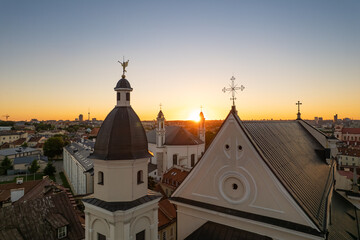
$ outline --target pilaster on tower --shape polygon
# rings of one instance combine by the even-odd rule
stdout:
[[[164,145],[165,141],[165,120],[164,115],[161,109],[161,103],[160,106],[160,110],[157,117],[156,135],[156,143],[157,147],[162,147]]]
[[[199,127],[198,132],[199,137],[204,143],[205,141],[205,134],[206,130],[205,125],[205,118],[203,113],[201,110],[200,115]]]

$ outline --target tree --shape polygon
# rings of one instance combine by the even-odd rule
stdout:
[[[52,137],[47,140],[44,144],[43,151],[44,149],[44,155],[50,158],[51,159],[55,157],[56,156],[61,155],[63,151],[63,147],[65,146],[65,143],[62,137],[58,136],[56,137]]]
[[[38,160],[34,160],[31,165],[29,169],[30,173],[36,173],[39,169],[40,167],[38,163]]]
[[[1,168],[2,172],[0,173],[5,174],[6,174],[7,170],[13,169],[13,165],[11,160],[6,156],[1,163]]]
[[[44,170],[44,174],[49,176],[53,176],[56,171],[56,169],[50,161],[45,168]]]
[[[26,148],[28,147],[28,143],[26,142],[24,142],[21,146],[21,147]]]
[[[149,176],[148,177],[148,188],[152,190],[156,189],[155,188],[156,183],[153,177]]]

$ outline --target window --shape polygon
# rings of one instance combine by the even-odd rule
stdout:
[[[104,176],[103,172],[99,171],[98,174],[98,184],[100,185],[104,185]]]
[[[120,93],[118,91],[117,96],[117,101],[120,101]]]
[[[161,239],[166,240],[166,232],[165,230],[162,234],[162,235],[163,238]]]
[[[195,154],[191,154],[191,166],[192,168],[195,164]]]
[[[106,236],[100,233],[97,233],[97,240],[106,240]]]
[[[137,184],[139,184],[143,183],[143,171],[141,170],[137,172]]]
[[[173,235],[173,227],[171,227],[170,230],[170,237],[174,236]]]
[[[173,156],[173,165],[177,165],[177,156],[175,153]]]
[[[67,235],[67,226],[63,226],[63,227],[58,228],[58,239],[61,239],[66,237]]]
[[[129,101],[130,101],[130,93],[126,93],[126,100]]]
[[[145,230],[142,231],[136,234],[136,240],[145,240]]]

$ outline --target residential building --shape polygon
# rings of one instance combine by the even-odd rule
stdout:
[[[349,147],[344,147],[338,148],[338,154],[337,158],[339,166],[339,167],[343,167],[354,166],[359,167],[360,165],[360,148],[348,146]]]
[[[176,240],[176,212],[175,205],[171,204],[169,200],[165,198],[160,201],[159,200],[158,219],[158,240]]]
[[[92,153],[93,149],[82,144],[73,142],[63,148],[63,161],[64,173],[75,195],[84,195],[88,194],[93,193],[94,180],[93,173],[93,161],[87,157]]]
[[[25,140],[28,136],[29,135],[25,132],[7,131],[0,131],[0,145],[1,145],[5,143],[10,143],[21,138],[25,138]]]
[[[20,157],[15,157],[15,159],[13,161],[13,167],[16,172],[26,172],[31,165],[33,161],[37,160],[38,166],[39,164],[39,170],[37,171],[41,172],[44,170],[48,162],[48,158],[45,156],[41,156],[40,154],[38,155],[32,155]]]
[[[159,183],[162,189],[165,193],[167,197],[170,197],[177,188],[183,182],[190,172],[189,169],[180,167],[175,165],[165,173],[164,174],[162,178],[160,183]]]
[[[344,142],[348,145],[352,145],[356,146],[360,144],[360,128],[346,128],[341,125],[339,125],[335,127],[335,129],[334,133],[335,137]]]
[[[72,205],[66,193],[64,192],[59,192],[59,193],[48,196],[33,199],[19,203],[15,203],[15,206],[4,207],[0,209],[0,239],[14,239],[25,240],[42,239],[55,240],[60,239],[79,240],[84,239],[84,231]]]
[[[17,157],[21,157],[33,155],[37,155],[41,154],[41,152],[40,150],[28,147],[20,147],[16,148],[0,149],[0,161],[1,161],[6,157],[10,158],[8,159],[13,159]]]

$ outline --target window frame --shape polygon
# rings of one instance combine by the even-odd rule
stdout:
[[[67,237],[67,226],[64,226],[57,229],[57,235],[58,239],[61,239]]]

